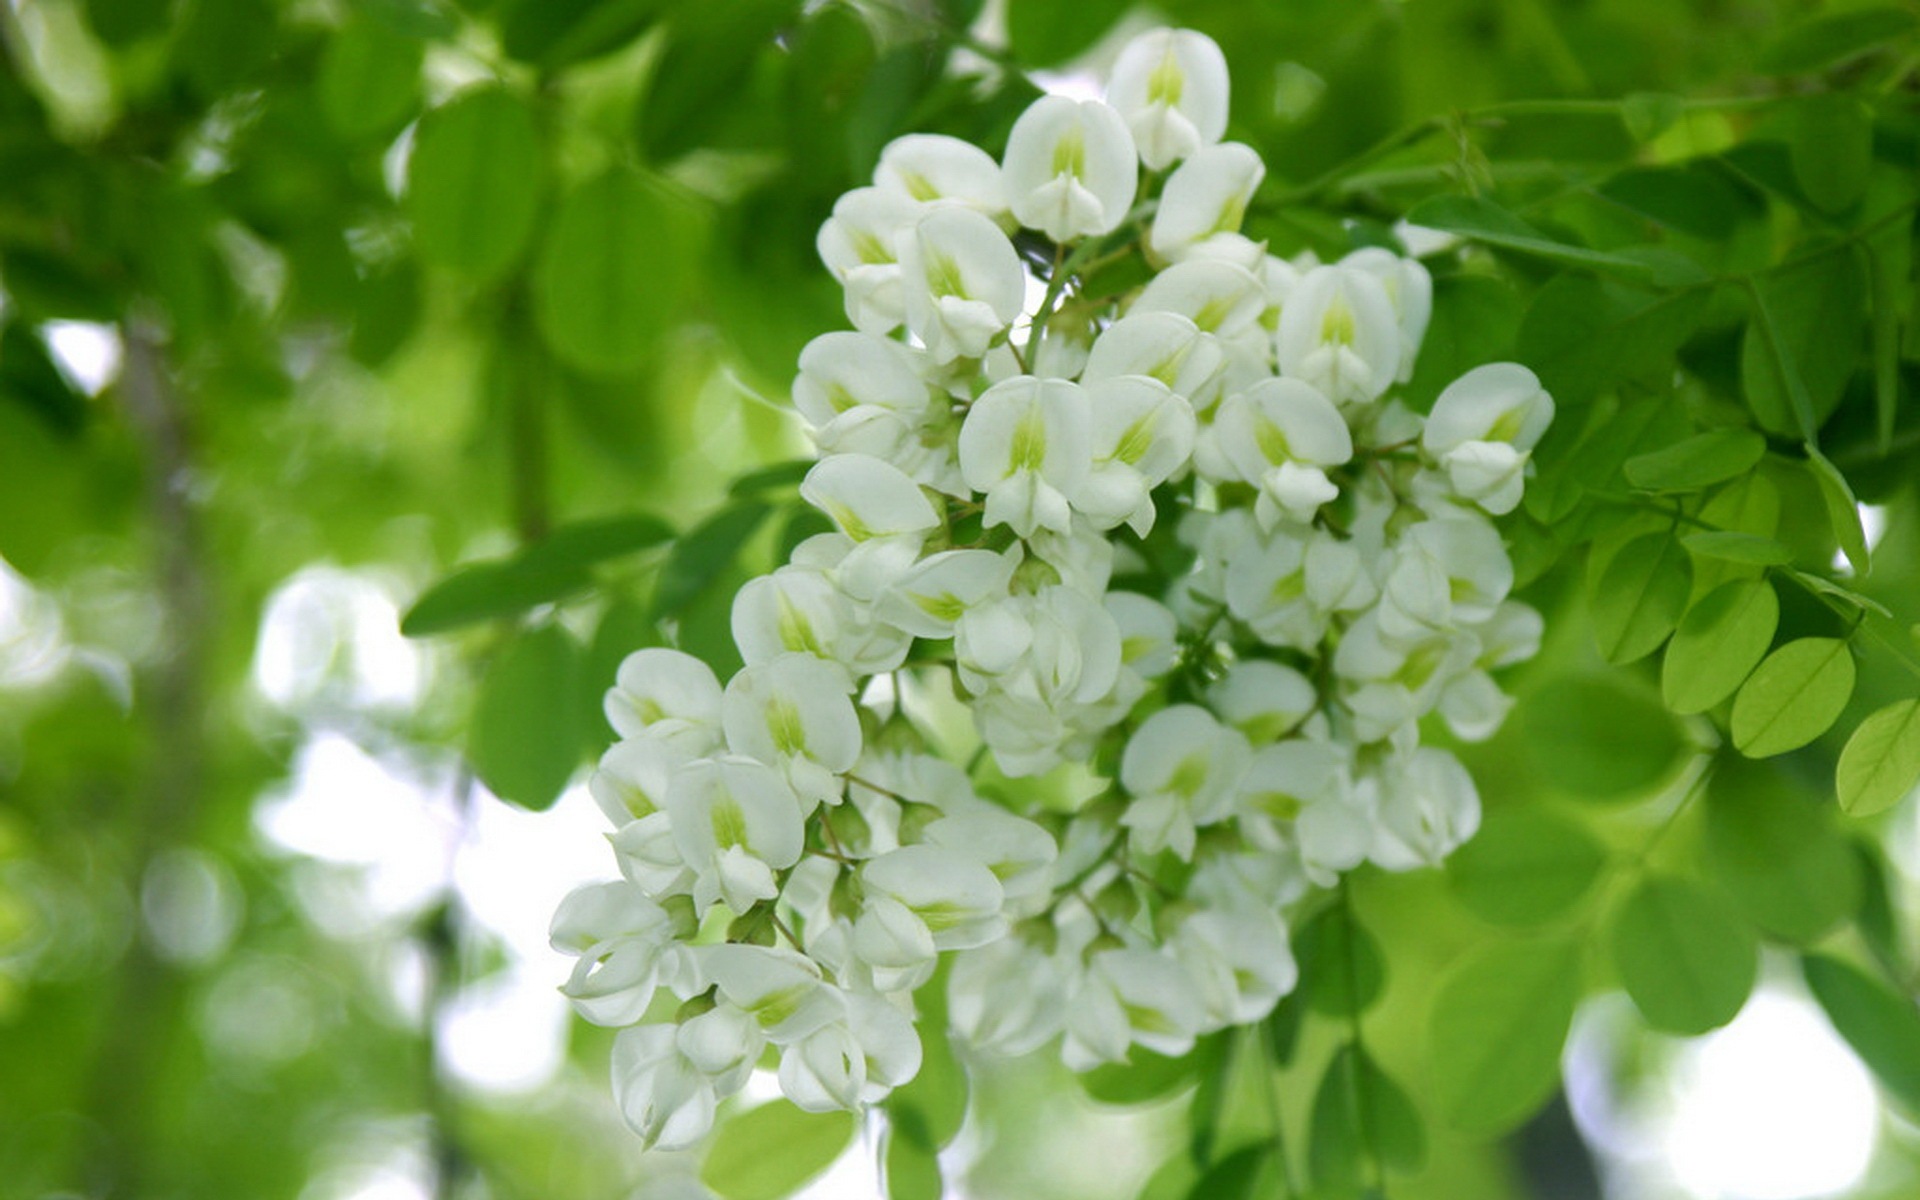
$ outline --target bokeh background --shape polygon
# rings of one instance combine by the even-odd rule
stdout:
[[[1820,5],[1780,0],[1167,0],[1154,9],[1054,0],[128,0],[0,0],[0,1197],[381,1199],[683,1196],[694,1160],[641,1154],[606,1094],[607,1035],[569,1017],[544,931],[559,896],[612,867],[581,777],[606,732],[593,713],[621,654],[668,635],[723,659],[731,589],[803,529],[728,480],[806,451],[784,399],[799,347],[845,320],[812,241],[837,194],[863,182],[888,138],[931,129],[993,146],[1041,88],[1096,95],[1098,70],[1130,33],[1163,21],[1204,29],[1226,48],[1235,80],[1232,135],[1262,149],[1277,187],[1300,186],[1416,121],[1519,99],[1763,95],[1781,88],[1762,58]],[[1617,992],[1584,1007],[1568,1050],[1566,1094],[1517,1135],[1488,1145],[1434,1134],[1428,1167],[1395,1196],[1765,1198],[1920,1195],[1920,1140],[1807,1000],[1787,965],[1770,960],[1762,987],[1732,1027],[1691,1042],[1649,1035]],[[1132,1197],[1184,1140],[1183,1096],[1127,1109],[1080,1098],[1059,1067],[978,1062],[968,1129],[948,1155],[968,1197]],[[1405,877],[1359,898],[1397,973],[1369,1034],[1383,1061],[1415,1062],[1422,1004],[1461,915],[1431,877]],[[1392,187],[1448,189],[1464,170],[1600,172],[1648,152],[1612,122],[1497,126],[1393,164]],[[558,615],[559,649],[517,650],[511,620],[401,630],[401,614],[453,568],[558,539],[573,557],[526,586]],[[685,530],[717,511],[749,553],[681,569],[663,605],[653,518]],[[1913,490],[1894,480],[1867,514],[1897,594],[1920,564]],[[1368,198],[1345,192],[1268,216],[1258,232],[1287,253],[1319,244]],[[1910,803],[1887,826],[1884,895],[1894,916],[1913,907],[1920,837]],[[808,1195],[875,1196],[870,1147],[857,1144]],[[1519,732],[1483,756],[1495,789],[1538,787]],[[1727,116],[1681,119],[1657,155],[1727,138]],[[1555,699],[1602,723],[1626,700],[1603,689]],[[1575,635],[1545,662],[1592,657]]]

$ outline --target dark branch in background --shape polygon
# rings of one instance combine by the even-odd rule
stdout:
[[[144,507],[154,555],[153,577],[164,626],[158,657],[137,681],[136,705],[148,731],[144,789],[130,796],[122,882],[137,904],[144,876],[156,853],[192,836],[206,769],[204,727],[213,616],[196,510],[191,500],[193,459],[186,407],[173,379],[162,327],[138,310],[120,323],[124,363],[118,394],[129,426],[145,459]],[[155,1076],[175,1032],[186,1027],[184,978],[136,935],[114,975],[103,986],[101,1035],[96,1044],[85,1108],[105,1130],[103,1158],[74,1166],[95,1176],[92,1192],[132,1197],[155,1192],[147,1146]]]

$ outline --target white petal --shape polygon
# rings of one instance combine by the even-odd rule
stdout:
[[[1163,261],[1179,262],[1201,244],[1217,235],[1238,233],[1247,207],[1265,176],[1265,165],[1255,151],[1241,143],[1226,143],[1199,151],[1169,176],[1149,237],[1150,250]]]
[[[1113,69],[1107,93],[1109,101],[1123,115],[1140,146],[1141,162],[1155,171],[1202,145],[1219,141],[1228,117],[1229,79],[1226,61],[1217,44],[1203,34],[1190,30],[1157,29],[1137,36],[1122,49]]]
[[[1011,209],[1021,223],[1063,243],[1081,236],[1107,233],[1121,224],[1133,202],[1137,185],[1134,143],[1120,114],[1102,102],[1052,95],[1039,98],[1021,114],[1009,135],[1003,174]]]

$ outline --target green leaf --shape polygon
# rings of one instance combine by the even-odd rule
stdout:
[[[1818,486],[1834,535],[1857,575],[1864,576],[1870,571],[1871,561],[1857,502],[1845,476],[1817,449],[1810,444],[1806,447],[1808,468]]]
[[[1182,1056],[1170,1057],[1135,1047],[1130,1051],[1126,1062],[1104,1064],[1080,1075],[1079,1079],[1087,1095],[1100,1103],[1125,1106],[1157,1101],[1194,1084],[1201,1076],[1215,1068],[1224,1052],[1224,1044],[1215,1038],[1198,1042],[1194,1051]]]
[[[1560,676],[1525,697],[1517,707],[1517,736],[1543,778],[1579,797],[1600,800],[1637,796],[1666,779],[1685,745],[1679,729],[1664,707],[1609,676]]]
[[[1687,533],[1680,538],[1684,546],[1694,554],[1726,562],[1757,566],[1771,566],[1784,565],[1791,561],[1791,552],[1776,539],[1755,534],[1723,530],[1707,530]]]
[[[1446,860],[1445,871],[1454,894],[1468,910],[1490,923],[1522,928],[1547,923],[1571,910],[1588,893],[1606,861],[1606,851],[1580,823],[1542,808],[1512,806],[1489,811],[1475,836]]]
[[[654,597],[654,613],[661,617],[676,615],[736,561],[743,544],[749,540],[773,509],[770,505],[756,500],[733,504],[720,510],[676,542],[663,568]]]
[[[1729,581],[1700,599],[1684,616],[1667,651],[1662,668],[1662,694],[1669,709],[1680,714],[1702,713],[1734,693],[1752,672],[1770,647],[1779,619],[1778,595],[1764,578]]]
[[[1899,410],[1900,328],[1907,308],[1905,291],[1912,268],[1912,229],[1901,221],[1870,240],[1865,248],[1871,284],[1870,337],[1874,380],[1876,445],[1884,457],[1890,450]]]
[[[1908,36],[1917,24],[1914,13],[1897,7],[1868,7],[1820,15],[1791,25],[1777,35],[1761,56],[1761,69],[1769,73],[1794,74],[1819,71]]]
[[[1685,102],[1681,97],[1669,94],[1641,92],[1628,95],[1621,102],[1621,119],[1631,137],[1642,143],[1652,141],[1678,121],[1685,111]]]
[[[1855,256],[1839,245],[1811,255],[1797,265],[1771,272],[1755,285],[1750,297],[1752,310],[1740,348],[1740,376],[1748,406],[1762,430],[1813,442],[1815,432],[1834,410],[1857,363],[1864,327],[1862,306],[1871,289]]]
[[[1744,475],[1760,461],[1766,450],[1765,439],[1748,429],[1720,429],[1699,434],[1674,445],[1630,459],[1623,466],[1625,476],[1632,485],[1643,490],[1663,492],[1692,492]]]
[[[1008,40],[1014,57],[1027,67],[1053,66],[1072,58],[1091,47],[1099,38],[1126,10],[1124,5],[1087,2],[1083,0],[1010,0],[1006,15]]]
[[[729,118],[739,115],[754,103],[753,83],[755,62],[764,55],[782,55],[777,40],[800,18],[801,0],[727,0],[725,4],[681,3],[675,6],[662,49],[640,108],[639,142],[649,163],[666,163],[711,142]]]
[[[1359,1047],[1348,1042],[1332,1057],[1317,1091],[1311,1115],[1308,1172],[1316,1190],[1331,1195],[1354,1194],[1369,1179],[1375,1159],[1383,1169],[1407,1173],[1419,1170],[1426,1156],[1425,1136],[1418,1112],[1400,1086]]]
[[[635,171],[617,167],[581,185],[564,197],[540,251],[535,277],[535,312],[543,337],[561,359],[588,372],[615,373],[631,371],[646,362],[659,332],[680,321],[698,257],[698,228],[693,210]]]
[[[781,1098],[736,1114],[719,1125],[701,1170],[701,1181],[724,1200],[780,1200],[796,1192],[825,1171],[851,1142],[856,1128],[852,1112],[809,1113]]]
[[[396,129],[411,113],[418,101],[420,72],[424,56],[424,43],[371,20],[353,20],[345,24],[329,39],[322,55],[316,82],[320,108],[335,131],[345,138],[356,139]]]
[[[1855,817],[1868,816],[1892,807],[1920,786],[1920,699],[1909,699],[1886,706],[1863,720],[1844,747],[1837,766],[1837,790],[1840,807]]]
[[[802,459],[775,463],[738,476],[728,487],[728,496],[735,498],[757,496],[764,493],[797,487],[816,463],[815,459]]]
[[[944,1193],[944,1181],[936,1152],[927,1146],[924,1139],[906,1136],[903,1128],[896,1126],[887,1137],[884,1160],[885,1192],[888,1200],[940,1200]]]
[[[423,637],[443,633],[475,623],[514,616],[539,605],[560,600],[586,587],[591,580],[582,569],[565,569],[553,571],[528,570],[523,562],[516,560],[476,563],[457,569],[422,593],[401,619],[400,630],[406,637]]]
[[[1752,759],[1783,753],[1807,744],[1825,732],[1840,715],[1852,693],[1855,680],[1855,666],[1846,641],[1837,638],[1809,637],[1789,642],[1774,650],[1742,685],[1733,705],[1730,726],[1735,747]]]
[[[1622,380],[1671,376],[1673,355],[1693,332],[1710,300],[1706,288],[1665,294],[1574,275],[1562,275],[1539,290],[1523,319],[1517,341],[1518,358],[1533,368],[1556,400],[1578,403],[1591,399]],[[1669,402],[1652,406],[1662,418],[1679,416]]]
[[[921,1139],[926,1149],[935,1152],[947,1146],[960,1131],[968,1108],[970,1080],[951,1043],[946,1010],[946,969],[941,970],[915,993],[922,1050],[922,1066],[913,1079],[892,1093],[888,1101],[889,1111],[910,1110],[912,1135]]]
[[[1655,270],[1646,260],[1623,254],[1595,250],[1555,240],[1488,199],[1474,196],[1440,195],[1421,202],[1405,217],[1410,224],[1446,231],[1491,246],[1567,265],[1635,281],[1648,280]]]
[[[1620,980],[1651,1027],[1666,1032],[1692,1036],[1725,1024],[1737,1014],[1752,990],[1758,971],[1758,947],[1753,928],[1736,914],[1724,899],[1684,879],[1652,875],[1641,882],[1611,916],[1607,935]]]
[[[1501,280],[1486,275],[1452,275],[1434,280],[1432,318],[1420,346],[1413,376],[1401,391],[1403,400],[1418,412],[1428,412],[1441,390],[1475,365],[1512,358],[1522,309],[1519,292]]]
[[[641,35],[655,19],[667,0],[510,0],[502,6],[499,23],[502,46],[511,56],[550,71],[611,52]]]
[[[1859,865],[1850,845],[1836,827],[1833,806],[1812,802],[1800,787],[1783,779],[1769,767],[1725,756],[1716,762],[1706,797],[1708,858],[1718,882],[1749,919],[1768,933],[1801,945],[1816,941],[1857,909],[1859,894]]]
[[[1825,955],[1803,956],[1801,966],[1809,988],[1835,1028],[1886,1088],[1913,1115],[1920,1115],[1920,1012],[1911,998],[1904,996],[1850,964]]]
[[[544,540],[507,559],[468,564],[427,589],[401,618],[401,632],[408,637],[429,636],[483,621],[515,616],[536,606],[566,598],[590,584],[588,568],[600,562],[653,547],[671,538],[672,529],[653,516],[639,514],[585,520],[556,527]]]
[[[1364,1011],[1376,1001],[1384,985],[1386,967],[1380,947],[1372,935],[1353,918],[1346,904],[1335,903],[1314,914],[1296,934],[1293,947],[1299,970],[1300,988],[1311,1010],[1325,1015],[1344,1017],[1355,1011]]]
[[[541,197],[544,162],[531,113],[521,101],[500,87],[472,88],[425,115],[419,122],[409,162],[405,204],[422,258],[484,280],[500,275],[518,259],[532,232]]]
[[[1277,1189],[1271,1176],[1275,1168],[1268,1145],[1255,1145],[1237,1151],[1213,1164],[1201,1177],[1188,1194],[1188,1200],[1263,1200],[1276,1194]]]
[[[1865,192],[1873,161],[1873,134],[1870,114],[1857,98],[1842,92],[1824,92],[1798,98],[1790,113],[1789,151],[1794,173],[1802,191],[1816,206],[1829,213],[1841,213],[1857,205]]]
[[[1550,1095],[1559,1078],[1560,1055],[1581,988],[1580,946],[1571,940],[1509,942],[1482,947],[1454,967],[1442,981],[1432,1003],[1428,1020],[1429,1097],[1440,1118],[1468,1133],[1495,1133],[1520,1123]]]
[[[583,742],[572,699],[577,693],[576,674],[580,666],[580,650],[570,635],[557,625],[547,625],[521,633],[490,662],[482,678],[470,730],[468,757],[479,780],[499,798],[529,809],[543,810],[551,806],[566,786],[580,760]]]
[[[1691,590],[1691,564],[1680,541],[1668,531],[1641,535],[1621,548],[1603,568],[1589,594],[1593,628],[1600,652],[1610,663],[1623,664],[1635,661],[1657,649],[1671,634],[1686,609]]]

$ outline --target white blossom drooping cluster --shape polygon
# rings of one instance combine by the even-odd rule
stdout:
[[[1203,34],[1159,29],[1121,53],[1104,103],[1044,96],[1014,124],[1002,160],[954,138],[913,134],[886,147],[871,184],[842,196],[817,239],[855,330],[821,335],[802,352],[792,398],[821,451],[799,494],[834,524],[736,595],[731,624],[745,667],[724,683],[688,653],[646,648],[626,659],[605,708],[619,736],[592,781],[624,879],[576,891],[554,918],[553,943],[578,959],[565,990],[588,1020],[617,1027],[614,1086],[627,1120],[651,1145],[687,1146],[763,1059],[802,1108],[852,1107],[879,1099],[918,1070],[913,994],[951,950],[950,1015],[974,1045],[1019,1054],[1054,1043],[1075,1069],[1125,1058],[1133,1045],[1177,1056],[1208,1030],[1259,1019],[1296,983],[1287,922],[1304,896],[1366,861],[1394,871],[1437,862],[1476,830],[1480,801],[1463,765],[1422,731],[1489,737],[1510,703],[1489,673],[1535,653],[1541,618],[1508,597],[1514,571],[1491,516],[1512,511],[1554,406],[1531,372],[1513,363],[1479,366],[1445,388],[1425,418],[1401,403],[1431,311],[1431,278],[1417,260],[1365,248],[1334,262],[1276,257],[1240,229],[1266,169],[1249,146],[1224,142],[1228,88],[1224,56]],[[964,702],[981,748],[963,767],[953,758],[917,700]],[[1106,789],[1076,805],[1036,778],[1069,762]]]

